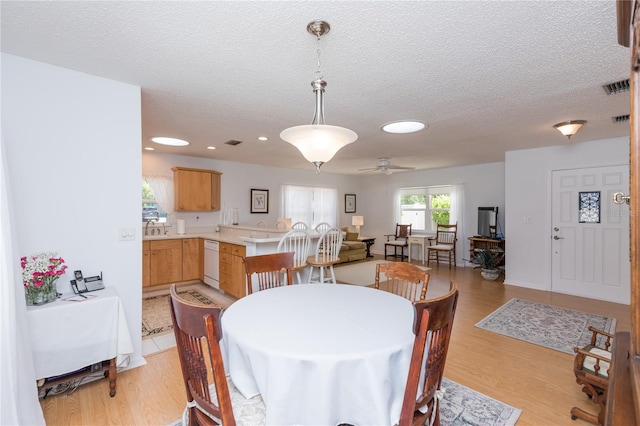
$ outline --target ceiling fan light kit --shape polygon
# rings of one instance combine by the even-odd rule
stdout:
[[[561,133],[569,139],[576,134],[579,129],[588,121],[585,120],[571,120],[562,122],[552,126],[561,132]]]
[[[318,68],[316,72],[316,78],[311,84],[316,97],[314,117],[311,124],[292,127],[284,130],[280,133],[280,137],[285,141],[295,146],[303,155],[305,159],[316,166],[316,173],[320,173],[320,167],[326,162],[330,161],[339,149],[357,140],[358,136],[354,131],[342,127],[326,125],[324,115],[324,89],[327,83],[323,79],[320,69],[320,37],[330,31],[330,25],[324,21],[313,21],[307,25],[307,31],[317,37],[318,47]]]

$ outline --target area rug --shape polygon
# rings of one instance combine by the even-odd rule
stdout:
[[[375,283],[376,265],[382,263],[389,263],[385,260],[375,260],[373,261],[361,262],[356,264],[334,267],[334,271],[336,276],[336,282],[346,284],[365,286],[373,285]],[[415,265],[425,270],[429,270],[431,268]]]
[[[443,378],[441,389],[444,389],[444,396],[440,403],[439,409],[440,413],[441,426],[514,426],[522,411],[494,399],[450,380]],[[171,423],[170,426],[181,426],[182,422],[180,419]]]
[[[587,328],[591,326],[611,333],[615,332],[616,319],[569,309],[552,306],[519,299],[513,299],[476,324],[476,327],[563,352],[570,354],[574,353],[573,348],[587,345],[590,341],[592,334]]]
[[[167,295],[162,295],[142,299],[142,339],[153,338],[173,331],[173,327],[169,308]],[[219,304],[195,289],[178,292],[179,296],[188,301],[205,305]]]

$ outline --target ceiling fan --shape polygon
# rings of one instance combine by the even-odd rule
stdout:
[[[394,170],[414,170],[416,167],[409,167],[394,165],[390,163],[390,158],[382,157],[378,159],[376,167],[361,169],[357,170],[365,172],[374,171],[379,171],[387,175],[391,175]]]

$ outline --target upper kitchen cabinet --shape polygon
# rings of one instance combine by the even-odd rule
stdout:
[[[175,211],[219,211],[221,204],[220,200],[221,196],[221,173],[213,170],[208,170],[178,167],[172,168],[174,175]]]

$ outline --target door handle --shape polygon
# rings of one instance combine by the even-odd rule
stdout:
[[[628,206],[630,203],[630,196],[625,196],[623,192],[615,192],[612,197],[612,201],[616,204],[622,204],[626,203]]]
[[[564,239],[564,237],[559,237],[558,235],[554,235],[553,238],[555,240]]]

